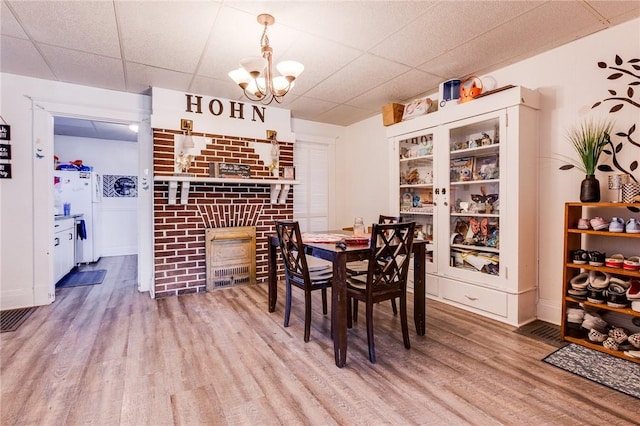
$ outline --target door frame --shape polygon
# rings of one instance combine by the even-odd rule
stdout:
[[[55,284],[53,280],[53,260],[51,254],[53,250],[52,234],[54,217],[53,206],[53,193],[50,189],[53,178],[52,160],[54,149],[53,116],[59,116],[117,123],[138,125],[138,157],[140,189],[138,193],[138,220],[139,224],[138,241],[138,288],[139,292],[148,291],[153,298],[153,287],[152,202],[152,138],[150,126],[150,109],[121,110],[32,99],[33,129],[33,144],[46,161],[34,161],[33,175],[34,213],[34,265],[48,265],[47,268],[34,268],[34,300],[52,304],[55,298]],[[36,197],[35,193],[44,195]],[[49,283],[46,286],[38,283]]]

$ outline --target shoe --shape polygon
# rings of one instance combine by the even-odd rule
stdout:
[[[618,343],[613,338],[609,337],[603,342],[603,346],[608,349],[610,350],[617,351],[619,348]]]
[[[627,299],[632,300],[636,300],[640,299],[640,280],[634,279],[629,282],[630,283],[629,287],[626,292]]]
[[[577,229],[587,230],[590,229],[590,224],[588,219],[584,218],[580,218],[578,221]]]
[[[570,283],[572,288],[576,290],[585,290],[590,281],[588,272],[583,272],[571,278]]]
[[[596,304],[601,304],[605,303],[606,297],[604,292],[605,288],[594,288],[590,283],[587,287],[588,294],[587,295],[587,301]]]
[[[588,338],[591,342],[597,343],[601,343],[605,341],[608,337],[606,334],[600,332],[594,328],[593,328],[589,331]]]
[[[590,220],[591,227],[595,230],[603,230],[608,228],[609,227],[609,223],[604,220],[603,218],[598,216]]]
[[[624,232],[625,226],[624,222],[621,218],[617,217],[613,217],[609,225],[609,232]]]
[[[589,265],[596,266],[603,266],[605,262],[606,257],[605,253],[602,253],[598,251],[591,251],[588,253],[589,259]]]
[[[607,305],[611,307],[618,308],[626,308],[628,304],[628,301],[626,297],[626,293],[625,288],[615,283],[611,283],[608,288],[607,301]],[[621,341],[617,343],[622,343]]]
[[[615,268],[623,268],[624,260],[624,256],[621,254],[615,254],[608,257],[605,260],[605,266]]]
[[[608,335],[609,337],[614,339],[616,343],[620,344],[624,342],[628,339],[628,335],[627,331],[622,328],[616,327],[615,327],[610,330],[609,329]]]
[[[636,234],[640,233],[640,224],[635,218],[631,218],[627,221],[626,226],[626,232]]]
[[[623,269],[631,271],[636,271],[640,270],[640,256],[632,256],[630,257],[624,261],[623,265]]]
[[[582,250],[575,250],[572,255],[572,259],[573,263],[578,264],[586,264],[588,261],[588,254],[586,251]]]
[[[629,288],[630,284],[630,280],[625,281],[621,278],[612,276],[610,279],[610,286],[615,284],[623,288],[625,292]]]
[[[640,333],[637,333],[630,335],[628,338],[629,343],[635,347],[640,349]]]
[[[589,284],[587,290],[590,287],[594,289],[604,289],[609,287],[610,281],[611,276],[607,273],[602,272],[598,271],[589,271]]]

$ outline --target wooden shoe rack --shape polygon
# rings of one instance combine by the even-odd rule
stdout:
[[[568,296],[567,292],[570,287],[570,279],[582,272],[594,270],[618,276],[626,280],[633,278],[640,279],[640,271],[633,271],[603,266],[595,266],[573,263],[572,252],[579,249],[605,251],[602,247],[612,247],[628,256],[640,254],[640,234],[633,234],[622,232],[596,231],[592,229],[585,230],[577,228],[578,220],[582,218],[592,218],[596,216],[600,216],[608,220],[614,216],[626,218],[631,217],[638,217],[638,213],[632,213],[627,207],[640,207],[638,204],[615,203],[566,203],[565,208],[563,288],[561,333],[563,340],[587,347],[640,364],[640,359],[629,357],[621,351],[610,350],[599,344],[593,343],[586,338],[587,331],[583,329],[584,336],[576,335],[572,333],[567,325],[567,308],[577,308],[581,304],[586,307],[597,311],[603,316],[611,317],[632,333],[640,332],[640,312],[634,311],[630,307],[622,308],[609,307],[606,303],[598,304]]]

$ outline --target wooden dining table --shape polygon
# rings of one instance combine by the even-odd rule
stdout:
[[[339,368],[346,366],[347,346],[347,307],[346,284],[347,277],[346,266],[348,262],[362,260],[368,257],[369,245],[348,245],[345,250],[336,246],[335,242],[330,243],[308,242],[305,246],[306,254],[332,262],[333,268],[333,273],[331,297],[331,316],[333,335],[335,362]],[[425,261],[427,240],[414,240],[412,248],[414,259],[414,321],[417,334],[424,335],[426,331],[425,279],[426,265]],[[268,247],[268,312],[274,312],[277,300],[277,255],[279,247],[279,241],[277,235],[270,235]]]

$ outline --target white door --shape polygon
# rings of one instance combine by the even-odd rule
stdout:
[[[333,145],[324,143],[297,141],[294,147],[294,162],[296,175],[295,177],[299,184],[294,186],[294,210],[293,214],[294,220],[299,221],[302,232],[317,232],[329,230],[333,222],[330,216],[330,195],[332,166],[330,161],[333,156]]]

